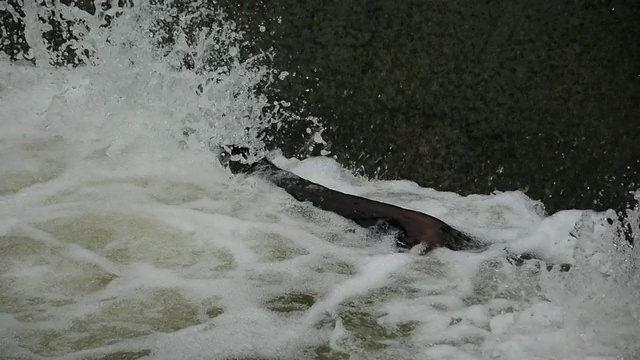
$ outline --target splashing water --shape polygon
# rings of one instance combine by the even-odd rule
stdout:
[[[395,253],[392,238],[372,234],[337,216],[294,201],[287,194],[258,178],[233,177],[217,164],[209,146],[233,142],[260,150],[261,129],[294,117],[259,94],[260,87],[268,86],[275,71],[262,64],[260,56],[242,55],[242,34],[214,8],[194,1],[191,8],[149,4],[124,10],[115,8],[88,14],[61,4],[46,9],[25,3],[25,32],[37,67],[0,61],[0,292],[0,358],[121,359],[276,359],[632,359],[640,357],[640,288],[638,247],[632,248],[615,236],[603,213],[573,210],[542,217],[538,203],[517,192],[465,197],[423,188],[407,181],[371,181],[353,176],[328,157],[300,161],[276,157],[277,164],[329,187],[427,212],[495,243],[489,251],[477,254],[438,249],[426,256]],[[37,19],[45,14],[75,20],[81,37],[71,42],[80,64],[72,69],[47,67],[51,54],[41,40],[47,26]],[[534,252],[547,261],[572,263],[571,272],[547,271],[544,264],[533,260],[518,268],[506,262],[504,249]]]

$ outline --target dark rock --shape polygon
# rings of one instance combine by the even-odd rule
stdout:
[[[465,194],[491,192],[495,190],[522,190],[529,196],[543,201],[549,213],[568,208],[623,210],[627,205],[627,193],[640,187],[640,26],[640,4],[636,1],[526,1],[520,2],[411,0],[311,1],[284,0],[275,2],[257,1],[221,1],[222,6],[247,32],[246,36],[258,48],[274,50],[274,66],[293,74],[275,85],[272,96],[292,101],[302,115],[318,116],[328,129],[323,134],[337,160],[365,174],[386,179],[409,179],[428,187]],[[277,144],[289,155],[307,156],[308,152],[303,136],[288,136],[288,142]]]

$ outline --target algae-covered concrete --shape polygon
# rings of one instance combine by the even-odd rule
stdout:
[[[288,0],[248,2],[222,1],[228,13],[247,31],[246,37],[262,49],[274,48],[274,67],[296,74],[276,84],[277,96],[291,101],[305,114],[319,117],[328,129],[322,134],[339,161],[385,179],[411,179],[424,186],[466,194],[519,189],[544,202],[549,213],[565,208],[622,209],[630,198],[627,192],[640,188],[640,1],[572,1],[530,0],[520,1],[410,0],[310,1]],[[304,153],[297,136],[282,144],[289,154]]]

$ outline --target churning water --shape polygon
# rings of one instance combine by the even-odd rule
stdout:
[[[115,359],[640,359],[640,255],[615,236],[603,213],[570,209],[545,218],[538,203],[517,192],[465,197],[424,188],[406,181],[371,181],[353,176],[329,157],[299,161],[275,155],[277,164],[332,188],[424,211],[496,244],[482,254],[436,250],[426,256],[395,252],[392,237],[368,232],[335,215],[295,201],[283,191],[258,178],[235,177],[216,163],[211,144],[236,143],[259,147],[258,131],[289,116],[278,104],[270,103],[255,90],[278,74],[253,58],[241,61],[242,34],[217,13],[198,8],[199,15],[219,19],[200,32],[179,34],[170,50],[157,44],[160,31],[149,32],[160,19],[172,18],[184,23],[191,20],[164,7],[140,6],[112,16],[112,26],[99,28],[109,10],[93,16],[60,4],[54,7],[60,16],[77,19],[84,37],[73,45],[92,54],[89,64],[72,69],[48,67],[41,34],[47,27],[36,18],[49,10],[25,4],[25,30],[38,66],[0,61],[0,358]],[[533,251],[549,263],[573,263],[570,272],[547,271],[544,263],[533,261],[517,268],[505,260],[505,251]],[[180,69],[187,53],[195,70]]]

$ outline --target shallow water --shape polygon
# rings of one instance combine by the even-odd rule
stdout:
[[[0,63],[0,293],[0,358],[119,359],[557,359],[632,359],[640,357],[640,288],[638,251],[617,238],[600,212],[569,210],[544,218],[538,203],[517,192],[463,197],[427,189],[406,181],[371,181],[353,176],[330,158],[312,158],[301,162],[274,154],[276,164],[326,186],[429,213],[495,244],[480,254],[439,249],[425,256],[396,252],[392,236],[371,233],[338,216],[292,200],[285,192],[258,178],[234,176],[217,164],[207,142],[242,141],[242,129],[256,119],[266,100],[250,91],[269,71],[239,63],[204,87],[204,95],[196,94],[203,75],[178,71],[168,58],[154,57],[153,47],[106,46],[104,37],[142,41],[147,35],[134,24],[153,15],[141,12],[122,17],[120,30],[95,35],[91,43],[102,56],[96,64],[71,70]],[[536,252],[545,262],[574,264],[565,274],[534,260],[516,268],[505,259],[506,252]],[[181,136],[185,125],[195,129],[195,136]],[[35,32],[37,23],[27,21]]]

